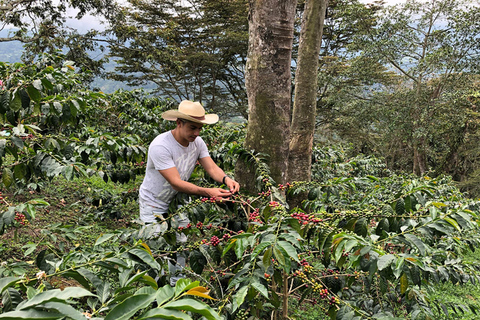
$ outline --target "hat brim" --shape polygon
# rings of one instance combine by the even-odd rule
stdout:
[[[165,111],[162,115],[162,118],[169,121],[175,121],[179,118],[187,120],[192,122],[206,124],[213,124],[217,122],[218,122],[219,118],[217,114],[206,114],[202,120],[192,117],[177,110],[167,110],[169,111]]]

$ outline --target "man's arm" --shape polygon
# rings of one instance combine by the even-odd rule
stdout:
[[[226,175],[224,171],[209,157],[199,158],[199,161],[202,166],[211,177],[216,181],[223,184],[223,179]],[[228,188],[232,194],[238,192],[241,186],[236,181],[231,178],[227,176],[225,183]]]
[[[189,194],[198,195],[211,198],[220,199],[231,196],[232,192],[224,189],[218,188],[203,188],[189,182],[185,181],[181,179],[177,169],[173,167],[165,170],[159,170],[160,174],[168,181],[174,190],[184,193]]]

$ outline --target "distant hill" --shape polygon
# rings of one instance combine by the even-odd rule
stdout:
[[[11,41],[9,42],[0,42],[0,61],[5,62],[13,63],[22,61],[20,60],[23,50],[23,45],[21,42],[17,41]],[[8,30],[4,30],[0,31],[0,37],[7,37],[8,35]]]
[[[0,61],[10,63],[21,62],[21,56],[23,52],[23,44],[19,41],[9,41],[7,42],[0,42]],[[90,87],[98,89],[103,92],[108,93],[112,93],[119,89],[130,90],[135,88],[130,86],[129,86],[122,82],[102,79],[96,78]],[[114,69],[115,63],[111,62],[104,66],[107,71],[111,71]],[[0,37],[7,37],[9,32],[8,30],[2,30],[0,33]],[[152,87],[142,87],[146,90],[152,89]]]

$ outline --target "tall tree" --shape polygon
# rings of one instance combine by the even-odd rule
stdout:
[[[101,71],[103,61],[99,61],[89,55],[89,51],[96,50],[99,30],[92,30],[81,33],[65,24],[70,13],[75,12],[75,18],[80,19],[88,14],[108,19],[116,11],[116,0],[111,0],[9,0],[0,2],[0,30],[9,30],[8,36],[0,38],[0,42],[19,41],[26,45],[23,57],[23,61],[30,61],[39,54],[46,53],[52,53],[61,49],[66,58],[74,60],[78,67],[98,73]]]
[[[248,99],[249,115],[245,147],[268,155],[272,178],[278,183],[285,183],[288,158],[291,97],[291,66],[296,0],[250,0],[249,23],[249,40],[246,70],[246,87]],[[243,185],[253,187],[252,174],[247,174],[245,164],[239,162],[237,169],[238,177]]]
[[[422,175],[428,170],[427,161],[429,146],[435,138],[432,130],[439,108],[443,101],[446,85],[452,79],[459,81],[480,69],[480,43],[478,39],[480,32],[480,8],[466,1],[458,0],[432,0],[425,2],[412,0],[387,9],[378,16],[380,22],[371,32],[356,36],[353,49],[360,51],[363,56],[377,60],[387,65],[403,77],[405,89],[397,92],[409,94],[401,101],[407,101],[408,117],[402,121],[410,126],[411,135],[405,136],[404,140],[412,151],[413,172]]]
[[[328,0],[307,0],[305,4],[305,8],[302,21],[295,81],[294,101],[291,126],[291,134],[289,147],[288,170],[288,181],[310,181],[311,173],[311,158],[315,126],[317,98],[318,85],[317,83],[319,55],[321,46],[326,9],[328,4]]]
[[[132,0],[123,7],[119,16],[112,21],[112,31],[117,40],[112,44],[110,55],[116,58],[117,66],[110,76],[117,80],[125,81],[132,85],[141,85],[155,83],[157,94],[177,100],[189,99],[199,101],[218,112],[231,115],[241,113],[245,114],[246,95],[244,89],[243,71],[246,57],[248,36],[247,27],[247,0],[205,0],[183,1],[162,0],[158,1]]]

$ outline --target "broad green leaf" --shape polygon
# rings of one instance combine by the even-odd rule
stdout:
[[[394,255],[390,254],[388,254],[381,256],[377,261],[377,266],[379,271],[383,270],[391,264],[396,260],[396,257]]]
[[[24,253],[24,257],[25,257],[32,253],[37,247],[37,245],[33,243],[29,243],[25,245],[21,248],[23,249],[27,249]]]
[[[44,87],[48,89],[48,90],[52,90],[53,89],[53,85],[52,84],[48,79],[44,78],[43,78],[41,79],[40,79]]]
[[[233,311],[235,311],[244,301],[249,288],[248,285],[245,285],[238,290],[233,297],[234,304],[234,308]]]
[[[412,234],[405,234],[404,237],[417,248],[422,256],[424,256],[426,252],[426,247],[425,245],[419,238]]]
[[[160,307],[168,301],[172,299],[174,297],[175,291],[170,285],[165,285],[165,286],[157,290],[155,297],[156,300],[159,307]]]
[[[175,289],[175,297],[177,297],[185,291],[196,287],[199,285],[199,281],[191,282],[191,280],[186,278],[181,278],[176,282]]]
[[[165,305],[164,308],[169,309],[188,311],[200,314],[209,320],[222,320],[222,318],[209,306],[202,302],[196,300],[190,299],[182,299],[175,301],[171,302]],[[109,319],[104,319],[107,320]]]
[[[271,259],[273,251],[273,249],[274,248],[270,247],[266,250],[265,251],[262,261],[266,269],[267,268],[271,265],[272,262]]]
[[[230,239],[229,243],[224,249],[222,253],[222,257],[232,248],[237,240],[238,239]]]
[[[74,270],[70,270],[70,271],[63,273],[62,276],[69,277],[74,279],[79,282],[82,286],[88,290],[91,290],[91,287],[89,281],[82,275],[76,271]]]
[[[251,286],[259,292],[266,298],[268,299],[268,290],[264,285],[257,281],[252,281],[251,284]]]
[[[0,292],[1,294],[4,290],[13,285],[22,279],[23,278],[17,277],[6,277],[4,278],[0,278]]]
[[[285,265],[285,259],[286,259],[281,251],[278,247],[279,246],[274,246],[273,248],[273,252],[274,256],[278,261],[281,265]]]
[[[105,320],[127,320],[131,318],[136,312],[149,306],[155,299],[155,294],[140,294],[138,295],[131,296],[115,306],[110,312],[106,315]]]
[[[11,139],[11,140],[16,147],[21,150],[23,150],[25,144],[24,143],[22,139],[16,136],[12,136]]]
[[[456,221],[451,218],[447,217],[445,217],[444,220],[454,227],[459,231],[461,231],[461,229]]]
[[[97,239],[94,245],[96,246],[101,244],[115,236],[115,234],[108,233],[106,234],[101,234]]]
[[[155,290],[159,289],[158,288],[158,285],[155,279],[148,275],[144,275],[140,280],[142,282],[148,285]]]
[[[405,206],[404,201],[401,197],[400,199],[398,199],[395,205],[395,211],[397,215],[403,215],[405,212]]]
[[[296,250],[293,246],[293,245],[286,241],[278,241],[277,243],[288,255],[291,258],[298,262],[300,262],[298,258],[298,254]]]
[[[21,98],[18,92],[17,93],[14,97],[10,102],[10,109],[15,112],[20,110],[22,107],[22,103]]]
[[[85,320],[85,316],[77,310],[68,304],[67,303],[57,302],[52,301],[42,304],[42,308],[51,309],[55,310],[65,316],[69,319],[78,320]]]
[[[273,243],[269,241],[265,241],[256,246],[252,253],[251,258],[251,260],[254,260],[264,249],[272,244]]]
[[[14,182],[13,173],[10,169],[5,167],[2,174],[2,181],[6,188],[9,188],[13,183]]]
[[[28,214],[29,214],[32,219],[34,219],[36,215],[36,211],[34,205],[28,203],[27,205],[26,203],[26,210]]]
[[[95,296],[94,294],[87,290],[80,287],[68,287],[63,290],[57,289],[50,290],[40,293],[33,298],[27,301],[25,301],[18,305],[16,309],[21,310],[26,309],[30,307],[42,304],[49,301],[56,301],[63,300],[65,301],[74,298],[79,298],[87,296]]]
[[[124,285],[126,287],[130,286],[144,276],[148,271],[149,270],[144,270],[144,271],[136,273],[136,274],[129,279],[128,279]]]
[[[32,85],[30,87],[29,85],[26,89],[31,100],[32,100],[38,103],[39,102],[41,101],[41,94],[39,90],[37,89]]]
[[[406,274],[404,272],[403,274],[400,278],[400,290],[401,294],[404,294],[408,288],[408,279]]]
[[[157,261],[155,261],[153,257],[150,253],[145,250],[139,249],[134,248],[128,252],[133,255],[134,255],[147,264],[151,267],[156,270],[161,270],[161,266],[159,265]]]
[[[183,312],[175,310],[171,310],[160,308],[155,308],[151,310],[150,310],[139,318],[137,320],[153,319],[157,318],[161,319],[180,320],[192,320],[192,318],[187,314]]]
[[[361,218],[357,220],[355,224],[354,231],[357,234],[361,236],[366,237],[368,233],[368,223],[366,218]]]
[[[0,315],[0,319],[5,320],[17,320],[24,319],[33,320],[31,319],[40,320],[49,320],[60,319],[65,318],[63,314],[56,312],[50,312],[37,310],[33,309],[25,310],[7,312]]]

